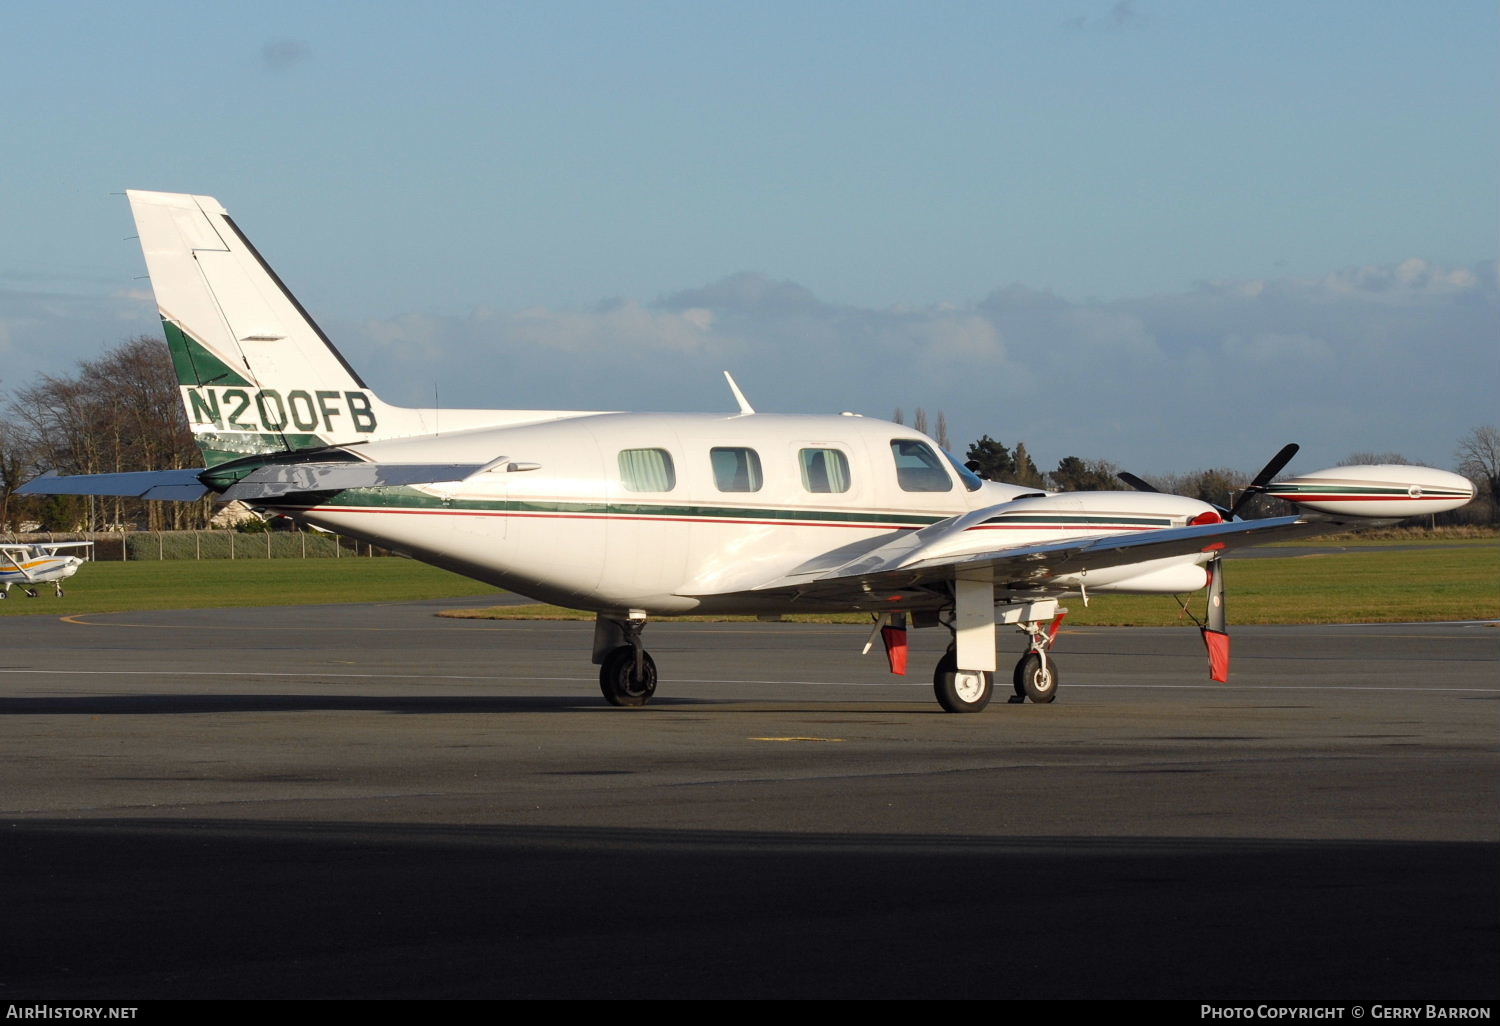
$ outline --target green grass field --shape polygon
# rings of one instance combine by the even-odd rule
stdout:
[[[493,595],[500,592],[481,583],[404,558],[349,558],[345,559],[196,560],[89,563],[64,584],[65,597],[57,599],[50,584],[38,587],[39,598],[28,599],[16,588],[0,606],[0,615],[68,614],[132,610],[370,602]]]
[[[1492,538],[1397,549],[1372,548],[1330,555],[1302,554],[1289,547],[1285,557],[1230,560],[1226,572],[1229,619],[1240,624],[1500,619],[1500,547]],[[50,586],[41,587],[39,599],[27,599],[16,589],[0,607],[0,615],[57,615],[128,610],[369,602],[481,596],[500,593],[472,580],[408,560],[391,558],[335,560],[178,561],[87,564],[66,586],[66,597],[55,599]],[[1070,625],[1153,625],[1190,624],[1170,596],[1097,595],[1086,609],[1079,599],[1069,599]],[[472,610],[471,615],[513,619],[560,617],[588,619],[593,615],[544,606],[520,606]],[[806,618],[824,622],[869,622],[864,615]],[[1192,597],[1193,612],[1202,614],[1202,592]]]

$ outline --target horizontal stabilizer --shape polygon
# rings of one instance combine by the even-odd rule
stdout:
[[[292,493],[323,492],[461,481],[484,468],[488,464],[391,464],[332,462],[261,466],[224,491],[218,501],[243,501],[272,500]],[[191,501],[201,498],[211,490],[201,479],[203,471],[191,469],[69,476],[47,473],[16,489],[20,495],[88,495],[126,497],[166,501]]]
[[[200,498],[210,490],[198,477],[203,471],[192,469],[63,476],[50,472],[28,482],[15,491],[20,495],[89,495],[138,498],[159,501],[191,501]]]
[[[330,462],[331,463],[271,464],[257,469],[226,490],[221,498],[225,501],[236,500],[249,502],[275,499],[292,493],[325,492],[381,487],[390,487],[460,481],[484,468],[487,464],[393,464]]]

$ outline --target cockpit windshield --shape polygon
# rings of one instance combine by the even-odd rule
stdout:
[[[968,491],[978,491],[982,486],[984,480],[966,467],[951,453],[946,450],[940,450],[958,475]]]

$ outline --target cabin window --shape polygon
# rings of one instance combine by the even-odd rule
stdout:
[[[660,492],[671,491],[675,486],[675,471],[672,457],[666,450],[655,448],[621,450],[618,456],[618,462],[622,484],[628,490],[634,492]]]
[[[850,487],[850,476],[847,458],[841,450],[824,448],[806,448],[799,451],[799,460],[803,484],[807,491],[815,493],[846,493]]]
[[[890,442],[896,468],[899,487],[907,492],[944,492],[953,490],[953,483],[941,459],[926,443],[917,440],[895,439]]]
[[[761,489],[763,482],[760,460],[754,449],[731,447],[716,447],[711,449],[710,456],[716,487],[722,492],[755,492]]]

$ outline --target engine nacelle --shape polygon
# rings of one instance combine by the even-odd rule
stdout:
[[[1202,589],[1208,584],[1209,575],[1205,566],[1194,560],[1207,557],[1175,557],[1120,567],[1113,567],[1082,574],[1061,575],[1053,580],[1051,584],[1100,592],[1111,592],[1141,594],[1186,594]]]
[[[1111,491],[1103,492],[1072,492],[1028,497],[980,509],[917,531],[905,542],[906,562],[989,551],[1006,546],[1064,541],[1097,536],[1140,533],[1192,524],[1219,522],[1220,518],[1212,506],[1192,498],[1159,493]]]
[[[1268,494],[1308,509],[1334,515],[1379,518],[1398,518],[1442,512],[1458,508],[1473,499],[1475,490],[1471,481],[1457,474],[1433,468],[1408,465],[1354,465],[1327,469],[1272,483],[1266,489]]]

